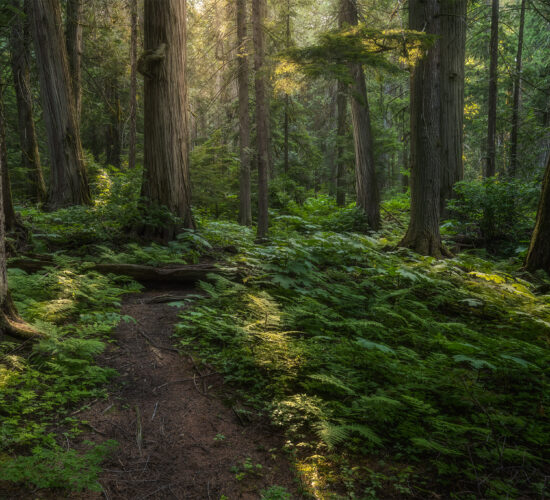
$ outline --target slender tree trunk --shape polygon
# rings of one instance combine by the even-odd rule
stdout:
[[[114,81],[107,81],[105,94],[108,101],[107,106],[109,117],[109,122],[105,131],[105,142],[106,164],[119,168],[121,164],[122,146],[121,142],[122,128],[122,112],[118,88],[118,82]]]
[[[515,177],[517,173],[518,161],[517,155],[518,150],[519,118],[521,98],[522,68],[522,58],[524,34],[525,14],[526,0],[521,1],[520,21],[516,61],[516,71],[514,77],[513,110],[511,135],[510,142],[510,165],[509,172],[510,176]]]
[[[344,142],[346,134],[346,118],[347,110],[346,85],[342,82],[338,81],[337,88],[337,155],[336,178],[336,201],[338,206],[344,206],[346,202],[346,184],[345,179],[346,169],[344,153],[345,153]]]
[[[290,97],[287,93],[285,96],[284,113],[284,172],[287,176],[289,172],[289,143],[290,101]],[[286,15],[285,42],[286,49],[289,49],[291,44],[291,39],[290,0],[286,0],[286,10],[285,17]]]
[[[90,194],[83,157],[78,121],[75,110],[63,33],[61,27],[61,11],[59,0],[31,0],[31,25],[40,78],[41,92],[50,154],[51,168],[49,200],[48,205],[53,209],[74,205],[90,203]]]
[[[496,126],[497,104],[498,60],[499,19],[499,0],[492,0],[491,28],[490,45],[489,93],[488,104],[488,120],[487,153],[485,173],[485,177],[493,177],[496,173]]]
[[[129,138],[129,148],[128,165],[129,169],[134,169],[136,165],[137,129],[137,57],[138,35],[138,11],[137,0],[130,0],[130,17],[131,31],[130,54],[130,65],[131,69],[130,80],[130,95]]]
[[[442,214],[446,213],[446,201],[452,197],[454,184],[464,178],[463,153],[464,81],[465,73],[466,27],[467,0],[441,0],[441,64],[440,68],[441,82],[441,121],[442,163],[440,201]]]
[[[376,175],[373,148],[373,141],[369,107],[364,72],[361,64],[351,64],[350,69],[353,82],[351,86],[351,106],[356,162],[355,174],[356,180],[357,206],[364,210],[369,226],[376,231],[380,226],[380,198]],[[342,0],[341,9],[341,24],[354,25],[358,24],[358,14],[355,0]]]
[[[69,68],[72,84],[72,96],[73,94],[77,121],[80,122],[81,110],[81,98],[82,94],[81,87],[81,63],[83,47],[83,32],[82,28],[83,0],[67,0],[66,25],[65,34],[68,58]]]
[[[30,38],[28,18],[20,17],[13,23],[10,41],[11,63],[18,114],[18,127],[22,160],[22,164],[28,175],[28,194],[32,201],[43,202],[46,198],[46,189],[40,159],[33,115],[33,109],[29,67],[30,49],[29,44]],[[17,9],[21,10],[21,0],[12,0],[12,5]],[[25,0],[23,10],[26,14],[28,10],[27,1]]]
[[[252,224],[251,203],[250,156],[250,125],[249,102],[249,73],[248,52],[247,19],[246,0],[237,0],[237,24],[238,52],[237,56],[238,62],[238,83],[239,117],[240,161],[240,187],[239,224],[248,226]]]
[[[529,271],[533,272],[539,269],[543,269],[550,274],[550,154],[547,161],[546,169],[542,185],[542,191],[538,211],[536,223],[527,257],[525,266]]]
[[[439,66],[440,62],[440,40],[433,44],[418,60],[411,76],[411,176],[410,180],[411,192],[411,215],[408,230],[400,245],[410,248],[421,254],[440,257],[445,253],[442,245],[439,226],[440,220],[441,147],[440,124],[441,100]],[[440,33],[439,0],[411,0],[409,6],[409,29],[421,31],[438,36]]]
[[[150,208],[164,206],[173,214],[183,219],[185,227],[194,227],[191,211],[191,192],[189,174],[189,161],[186,68],[186,2],[182,0],[144,0],[144,52],[138,65],[145,78],[145,121],[144,178],[142,188],[142,194]],[[175,236],[176,228],[161,228],[163,240]]]
[[[259,240],[267,239],[269,221],[268,216],[268,189],[269,155],[268,114],[268,108],[266,84],[264,42],[263,22],[265,14],[265,0],[252,0],[253,33],[254,49],[255,88],[256,100],[256,136],[258,171],[258,219],[257,236]]]

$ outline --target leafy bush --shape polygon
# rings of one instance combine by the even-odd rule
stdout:
[[[536,184],[513,179],[501,180],[497,178],[460,182],[455,185],[456,198],[449,201],[448,206],[452,220],[444,227],[456,233],[467,236],[481,243],[494,246],[503,242],[508,244],[507,250],[517,250],[519,242],[528,242],[533,225],[539,194]]]

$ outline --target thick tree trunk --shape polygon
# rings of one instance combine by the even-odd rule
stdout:
[[[11,201],[11,194],[7,172],[6,155],[6,149],[4,131],[3,111],[0,104],[0,337],[6,335],[25,340],[39,336],[41,335],[21,320],[17,312],[8,290],[7,275],[6,234],[6,215],[11,218],[13,214],[5,214],[6,209],[13,211],[13,207]],[[7,194],[10,198],[5,198]]]
[[[71,87],[71,81],[61,23],[61,11],[59,0],[31,0],[31,25],[40,78],[41,92],[50,154],[51,168],[49,200],[48,205],[53,209],[74,205],[90,203],[90,193],[83,158],[79,127]]]
[[[441,141],[440,130],[441,101],[439,67],[440,61],[440,43],[438,40],[434,45],[425,50],[418,60],[411,76],[410,86],[411,102],[411,216],[408,230],[400,245],[410,248],[421,254],[439,257],[445,252],[442,245],[439,226],[440,220]],[[409,28],[435,35],[440,35],[439,0],[411,0],[409,6]]]
[[[43,202],[46,198],[46,189],[40,159],[33,115],[32,97],[29,68],[30,50],[29,44],[30,40],[28,17],[18,17],[12,27],[10,41],[11,63],[17,106],[18,118],[18,127],[22,160],[22,165],[28,174],[27,192],[30,199],[36,202]],[[20,0],[12,0],[12,6],[28,14],[28,2],[25,0],[23,10]]]
[[[513,109],[510,143],[510,165],[509,172],[510,176],[515,177],[517,173],[518,161],[518,150],[519,118],[521,98],[522,68],[522,58],[524,34],[526,0],[521,0],[520,20],[516,61],[516,68],[514,78]]]
[[[191,191],[189,175],[189,151],[186,70],[186,2],[182,0],[144,0],[144,53],[137,64],[145,79],[145,121],[144,176],[142,190],[142,194],[150,208],[164,206],[173,214],[183,219],[185,227],[195,227],[191,212]],[[169,236],[163,227],[164,237]],[[177,232],[174,226],[172,233]]]
[[[266,84],[265,64],[263,23],[265,12],[265,0],[252,0],[254,55],[256,110],[256,137],[258,172],[258,215],[257,236],[259,240],[267,239],[269,221],[268,216],[268,184],[269,162],[268,108]]]
[[[130,78],[130,92],[129,141],[128,167],[133,170],[136,165],[137,129],[137,55],[138,33],[138,11],[137,0],[130,0],[130,17],[131,31],[130,54],[130,67],[131,71]]]
[[[550,154],[548,157],[545,174],[542,185],[542,191],[538,211],[536,223],[527,257],[525,267],[531,272],[542,269],[550,274]]]
[[[464,177],[463,153],[464,83],[465,69],[466,27],[467,0],[441,0],[441,56],[440,60],[441,94],[441,121],[442,163],[440,201],[442,214],[446,213],[445,205],[447,200],[453,197],[453,185]]]
[[[496,173],[496,126],[497,104],[498,58],[499,20],[499,0],[492,0],[491,29],[489,54],[490,58],[489,81],[488,114],[487,154],[485,172],[485,177],[493,177]]]
[[[362,65],[354,64],[349,66],[352,78],[351,93],[351,113],[352,117],[356,164],[355,168],[357,204],[365,213],[369,226],[376,231],[380,225],[380,198],[375,169],[372,132],[369,107],[364,73]],[[355,0],[342,0],[340,18],[341,24],[354,25],[358,24],[358,14]]]
[[[251,202],[250,157],[250,126],[249,103],[249,71],[248,54],[247,17],[246,0],[237,0],[237,27],[238,49],[237,57],[238,61],[238,83],[239,117],[240,161],[240,169],[239,224],[247,226],[252,225]]]
[[[346,186],[345,179],[346,169],[344,153],[345,153],[344,142],[346,134],[346,118],[347,110],[346,85],[342,82],[338,81],[337,88],[337,154],[336,177],[336,199],[337,205],[341,207],[345,205],[346,201]]]
[[[73,95],[77,121],[80,122],[81,110],[81,63],[83,47],[83,32],[82,28],[83,0],[67,0],[66,25],[65,34],[68,58],[69,68],[72,84],[72,93]]]

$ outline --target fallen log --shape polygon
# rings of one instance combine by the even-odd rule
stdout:
[[[236,274],[236,269],[220,268],[208,263],[188,265],[170,265],[159,267],[135,264],[115,263],[93,263],[89,262],[89,269],[99,272],[101,274],[111,274],[130,277],[140,282],[186,283],[195,283],[199,281],[207,281],[209,274],[217,274],[232,275]],[[36,272],[50,266],[55,266],[53,259],[42,256],[39,258],[18,258],[10,259],[8,263],[8,268],[18,268],[30,273]]]

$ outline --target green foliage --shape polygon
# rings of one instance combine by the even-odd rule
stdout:
[[[542,463],[548,458],[550,428],[545,413],[548,395],[550,312],[548,296],[534,296],[531,285],[497,269],[494,264],[466,254],[440,263],[404,250],[382,252],[383,242],[359,234],[322,231],[325,217],[338,217],[319,201],[308,201],[304,206],[328,212],[317,217],[283,216],[276,221],[271,243],[264,247],[242,242],[234,259],[249,270],[242,284],[217,278],[214,284],[201,284],[208,296],[187,312],[176,333],[186,345],[193,341],[204,358],[215,364],[252,404],[286,429],[291,443],[301,450],[341,457],[344,452],[381,460],[386,456],[410,468],[407,484],[446,495],[454,491],[481,491],[484,497],[533,493],[543,480]],[[205,233],[225,232],[229,226],[206,225]],[[402,487],[401,479],[388,471],[394,491]],[[366,487],[365,478],[354,478],[354,488]],[[510,469],[524,471],[525,475],[509,475]]]
[[[261,500],[291,500],[292,496],[284,487],[278,486],[272,486],[260,492]]]
[[[461,181],[455,187],[456,197],[448,202],[451,220],[443,227],[448,231],[464,235],[482,244],[488,245],[494,248],[499,246],[504,251],[520,253],[527,247],[532,229],[540,191],[534,183],[511,179],[504,180],[495,178],[478,181]]]

